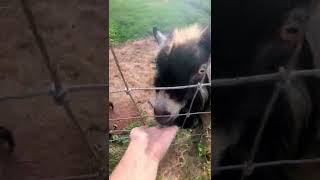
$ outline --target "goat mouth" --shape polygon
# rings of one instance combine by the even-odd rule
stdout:
[[[171,115],[173,116],[166,116],[162,117],[164,116],[159,116],[155,118],[156,122],[162,126],[171,126],[175,124],[175,120],[177,116],[175,115]]]

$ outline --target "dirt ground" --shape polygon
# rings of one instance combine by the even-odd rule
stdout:
[[[5,159],[0,159],[0,179],[13,180],[33,180],[96,173],[106,162],[98,162],[94,160],[82,138],[80,132],[65,113],[63,108],[56,105],[50,96],[45,96],[29,99],[0,102],[0,126],[4,126],[13,132],[16,142],[16,148],[14,153]],[[47,46],[51,59],[58,68],[58,72],[64,85],[70,85],[94,83],[106,83],[106,62],[105,58],[106,48],[106,7],[103,1],[79,1],[75,0],[65,1],[44,1],[28,0],[36,18],[36,22]],[[46,90],[51,84],[50,77],[22,10],[19,0],[6,0],[0,2],[0,85],[0,96],[16,95],[38,90]],[[106,94],[102,91],[86,91],[67,95],[68,100],[82,129],[86,130],[92,126],[106,128]],[[103,133],[95,131],[88,131],[86,136],[92,147],[101,147],[104,151],[98,151],[101,160],[106,160],[105,145],[105,137]]]
[[[119,62],[121,70],[130,88],[153,87],[153,82],[155,74],[155,58],[158,48],[156,43],[152,37],[149,37],[145,39],[127,42],[114,48],[115,54]],[[122,79],[114,59],[110,50],[109,51],[109,97],[114,105],[114,111],[108,114],[110,119],[134,117],[139,116],[138,111],[128,95],[124,92],[118,93],[111,93],[111,92],[125,89],[125,85]],[[140,91],[132,91],[133,97],[140,109],[148,115],[153,116],[153,111],[150,102],[154,96],[154,91],[138,90]],[[129,120],[113,121],[109,121],[110,130],[117,126],[117,129],[123,129],[130,121],[135,121],[138,119],[127,119]]]

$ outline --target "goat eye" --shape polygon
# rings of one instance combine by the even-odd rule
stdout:
[[[204,74],[205,73],[205,69],[204,68],[200,68],[199,73],[200,74]]]
[[[198,73],[202,75],[203,74],[206,72],[207,66],[206,64],[202,64],[198,72]]]
[[[296,40],[298,38],[300,31],[299,26],[295,25],[286,25],[286,26],[282,28],[281,33],[281,38],[284,40]]]
[[[290,34],[297,34],[299,30],[298,29],[293,27],[290,27],[286,29],[287,33]]]

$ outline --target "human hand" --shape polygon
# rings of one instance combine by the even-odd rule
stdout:
[[[159,161],[163,158],[167,151],[171,143],[175,137],[178,130],[178,126],[172,126],[170,127],[163,128],[155,127],[150,127],[152,128],[144,127],[138,127],[131,130],[130,136],[131,142],[136,144],[138,146],[142,147],[147,155],[153,160],[158,162]]]

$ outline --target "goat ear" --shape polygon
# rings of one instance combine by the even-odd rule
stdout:
[[[161,49],[163,47],[166,40],[167,40],[167,36],[160,32],[157,27],[153,27],[153,35]]]
[[[199,44],[202,54],[202,61],[203,59],[206,63],[209,59],[211,54],[211,28],[210,26],[206,28],[203,32],[201,36],[201,38],[199,42]]]
[[[200,46],[204,48],[210,52],[211,52],[211,28],[209,25],[204,31],[201,36],[200,42]]]
[[[207,66],[207,75],[209,79],[209,82],[211,82],[211,57],[210,55],[209,60]]]

